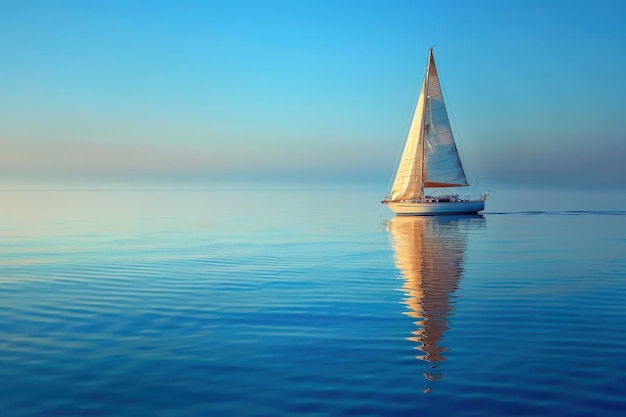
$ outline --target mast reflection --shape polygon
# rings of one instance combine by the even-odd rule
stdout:
[[[454,309],[452,298],[457,289],[463,273],[463,264],[469,230],[484,229],[485,221],[482,216],[450,216],[438,217],[396,216],[387,223],[392,240],[396,265],[404,279],[402,288],[406,297],[404,301],[408,309],[404,314],[418,320],[414,322],[418,327],[408,339],[418,344],[415,348],[421,352],[416,358],[431,363],[430,370],[423,375],[427,380],[434,381],[441,378],[441,374],[435,371],[438,363],[446,360],[445,353],[449,350],[441,344],[444,332],[449,329],[449,317]]]

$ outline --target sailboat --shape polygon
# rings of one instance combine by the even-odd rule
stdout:
[[[469,186],[453,135],[443,97],[432,48],[430,48],[426,71],[409,132],[405,142],[403,152],[388,196],[381,201],[398,215],[476,214],[484,209],[487,194],[466,197],[455,194],[439,194],[441,188],[462,187]],[[436,190],[427,192],[427,188]]]

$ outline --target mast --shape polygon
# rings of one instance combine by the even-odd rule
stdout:
[[[424,184],[426,176],[425,146],[426,138],[426,117],[429,105],[429,85],[430,67],[433,60],[433,47],[430,47],[425,77],[424,87],[425,89],[424,96],[425,102],[422,111],[421,133],[420,134],[421,142],[418,147],[419,154],[418,157],[421,162],[421,171],[419,188],[420,192],[418,198],[420,199],[424,197]]]

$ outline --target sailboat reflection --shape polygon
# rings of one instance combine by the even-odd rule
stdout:
[[[388,221],[388,229],[391,235],[396,264],[404,279],[403,290],[406,296],[405,300],[408,310],[405,314],[416,319],[415,323],[418,327],[408,339],[418,344],[415,348],[422,353],[416,357],[431,364],[429,371],[424,374],[425,379],[432,381],[440,379],[442,375],[437,370],[437,363],[446,360],[444,353],[450,350],[441,345],[444,333],[448,328],[449,317],[454,309],[452,299],[463,274],[463,265],[468,233],[485,227],[485,219],[481,216],[451,216],[439,217],[397,216]]]

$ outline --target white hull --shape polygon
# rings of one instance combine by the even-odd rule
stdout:
[[[484,209],[484,200],[478,200],[474,201],[439,202],[384,202],[396,215],[415,215],[419,216],[434,215],[461,214],[475,214]]]

